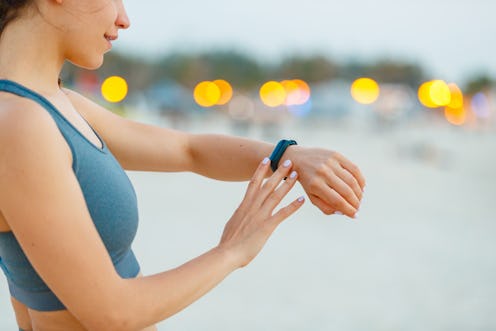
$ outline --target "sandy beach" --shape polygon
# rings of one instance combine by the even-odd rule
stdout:
[[[301,123],[289,122],[273,134],[276,141],[279,137],[293,137],[302,145],[324,147],[339,151],[360,166],[367,179],[367,188],[358,221],[339,216],[326,216],[309,202],[277,230],[263,251],[251,265],[235,272],[209,294],[177,315],[159,324],[159,330],[169,331],[214,330],[260,331],[265,330],[335,330],[344,331],[431,330],[495,330],[496,275],[496,131],[494,127],[480,131],[417,120],[391,127],[373,127],[366,121],[345,122],[338,125],[325,120]],[[192,174],[168,174],[129,172],[139,198],[141,223],[134,247],[145,275],[175,267],[216,245],[225,223],[240,202],[245,189],[245,183],[228,183],[215,181]],[[3,273],[0,277],[0,330],[16,330],[15,320],[9,305],[7,285]],[[186,129],[195,132],[235,133],[229,123],[214,118],[199,120],[189,125]],[[246,133],[251,137],[265,140],[269,138],[256,128]],[[290,193],[291,200],[304,193],[300,186]]]

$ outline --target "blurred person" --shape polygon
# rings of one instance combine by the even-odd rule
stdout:
[[[104,54],[110,50],[121,29],[127,29],[130,23],[121,0],[0,0],[0,263],[7,280],[18,325],[21,330],[155,330],[155,323],[166,319],[197,300],[233,271],[247,265],[258,253],[278,225],[301,207],[305,199],[301,197],[276,211],[277,206],[298,180],[313,204],[326,214],[340,213],[354,218],[359,208],[365,183],[359,169],[342,155],[329,150],[292,145],[284,141],[276,146],[268,143],[236,137],[211,134],[191,134],[131,121],[106,110],[77,93],[61,87],[58,78],[64,62],[69,61],[82,68],[95,69],[102,65]],[[142,276],[131,247],[137,228],[138,217],[136,195],[124,170],[171,172],[189,171],[219,180],[232,181],[250,180],[243,200],[227,223],[217,246],[200,256],[174,269],[149,276]]]

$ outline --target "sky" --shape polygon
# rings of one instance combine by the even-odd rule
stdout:
[[[195,50],[234,49],[254,56],[261,61],[277,61],[287,55],[320,53],[340,61],[386,59],[407,61],[419,64],[436,79],[443,79],[460,83],[480,73],[488,73],[496,78],[496,0],[350,0],[346,1],[322,0],[202,0],[161,1],[124,0],[131,22],[131,28],[127,31],[121,31],[119,40],[115,45],[116,50],[153,56],[177,50]]]

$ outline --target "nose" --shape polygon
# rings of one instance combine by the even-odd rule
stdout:
[[[118,1],[117,9],[118,11],[118,15],[115,23],[117,27],[121,28],[122,29],[126,29],[130,27],[130,21],[124,6],[123,1]]]

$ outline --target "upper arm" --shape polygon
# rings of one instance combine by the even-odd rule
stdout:
[[[160,171],[191,171],[193,165],[189,144],[189,134],[183,132],[137,122],[117,115],[73,91],[65,89],[66,93],[75,107],[82,113],[87,120],[106,142],[110,149],[124,169],[131,170]]]
[[[50,116],[42,109],[32,106],[17,110],[0,120],[0,208],[10,227],[35,270],[64,304],[83,324],[90,323],[96,312],[105,312],[106,307],[110,306],[108,292],[114,290],[120,279],[103,244],[93,223],[80,188],[71,166],[70,150]]]

